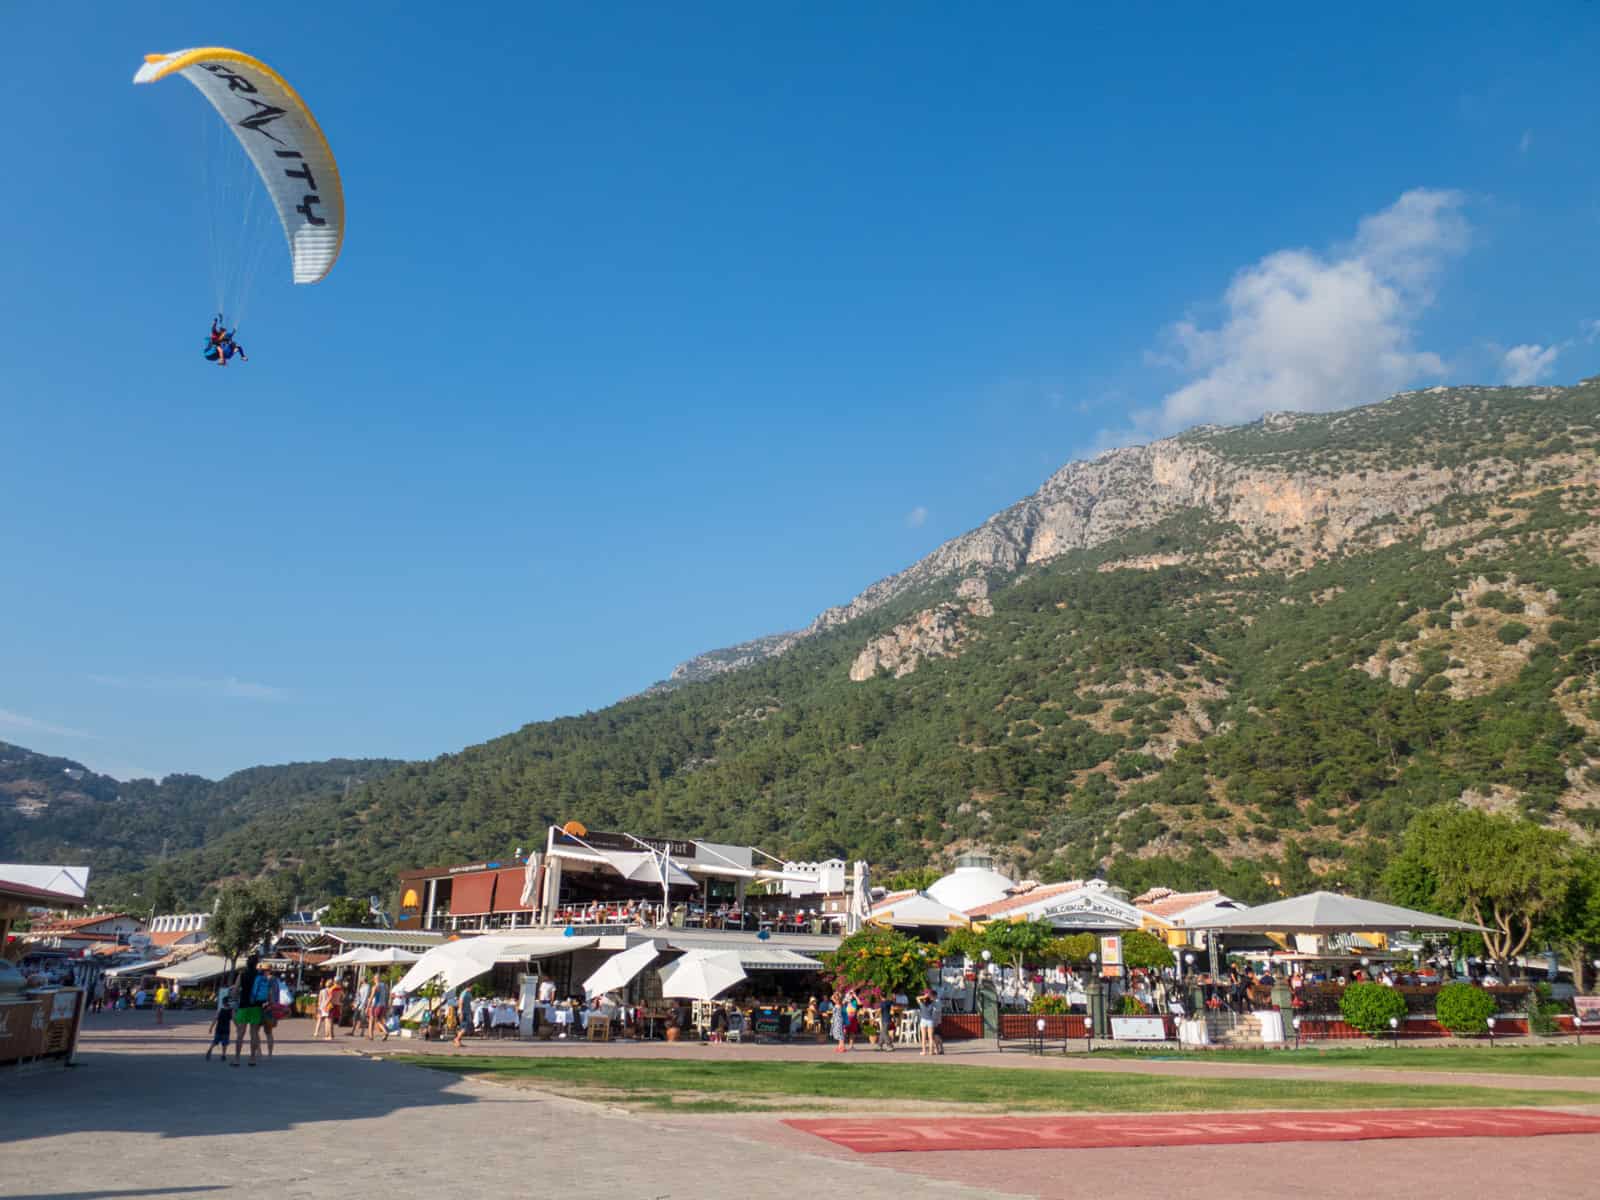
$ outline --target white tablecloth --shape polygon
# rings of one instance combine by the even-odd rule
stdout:
[[[1257,1020],[1261,1030],[1263,1043],[1280,1043],[1284,1041],[1284,1025],[1281,1012],[1277,1010],[1258,1011],[1253,1014]]]
[[[1202,1017],[1182,1019],[1177,1023],[1178,1029],[1178,1039],[1181,1045],[1210,1045],[1206,1020]]]
[[[515,1027],[518,1023],[518,1013],[514,1006],[508,1005],[496,1005],[491,1010],[490,1023],[491,1027]]]

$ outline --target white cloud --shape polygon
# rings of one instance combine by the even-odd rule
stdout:
[[[90,681],[103,686],[132,690],[172,693],[196,694],[228,698],[280,701],[288,699],[291,693],[286,689],[266,684],[240,680],[232,676],[221,678],[173,677],[131,677],[97,674],[90,674]]]
[[[907,513],[905,520],[907,527],[915,529],[923,527],[929,514],[926,506],[918,505]]]
[[[1582,339],[1587,343],[1592,343],[1600,338],[1600,319],[1582,321],[1580,325]]]
[[[1362,219],[1353,240],[1324,254],[1304,248],[1277,251],[1238,272],[1223,295],[1223,319],[1214,329],[1186,319],[1168,331],[1179,367],[1197,378],[1165,396],[1160,407],[1135,414],[1136,423],[1147,430],[1167,433],[1198,423],[1248,421],[1272,410],[1328,410],[1380,399],[1417,381],[1442,375],[1446,367],[1438,354],[1414,347],[1414,324],[1433,301],[1432,285],[1443,266],[1468,248],[1471,230],[1461,211],[1465,197],[1454,191],[1416,189],[1401,196],[1391,207]]]
[[[1522,344],[1505,351],[1502,357],[1502,365],[1506,383],[1512,386],[1525,386],[1533,384],[1550,374],[1562,349],[1559,345],[1543,346],[1536,344]]]
[[[1525,130],[1522,134],[1519,143],[1519,152],[1526,154],[1529,150],[1533,142],[1533,134],[1531,130]]]
[[[0,709],[0,726],[32,733],[71,738],[81,738],[92,739],[95,735],[87,732],[42,721],[12,710]]]

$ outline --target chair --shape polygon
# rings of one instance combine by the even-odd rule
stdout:
[[[612,1040],[612,1017],[595,1014],[590,1016],[587,1027],[587,1039],[592,1042],[597,1041],[608,1042]]]

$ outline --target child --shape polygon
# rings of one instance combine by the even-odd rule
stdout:
[[[218,1046],[222,1047],[221,1061],[225,1064],[227,1060],[227,1047],[230,1040],[233,1009],[232,989],[224,984],[218,991],[217,1008],[212,1030],[212,1041],[205,1054],[206,1062],[211,1060],[213,1050]]]

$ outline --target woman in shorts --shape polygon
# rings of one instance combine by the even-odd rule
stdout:
[[[249,1031],[251,1047],[250,1066],[255,1067],[259,1055],[260,1033],[263,1016],[263,1004],[266,980],[257,971],[257,956],[252,955],[247,958],[245,967],[241,975],[240,992],[240,1004],[235,1013],[236,1036],[234,1066],[239,1065],[245,1033]]]

